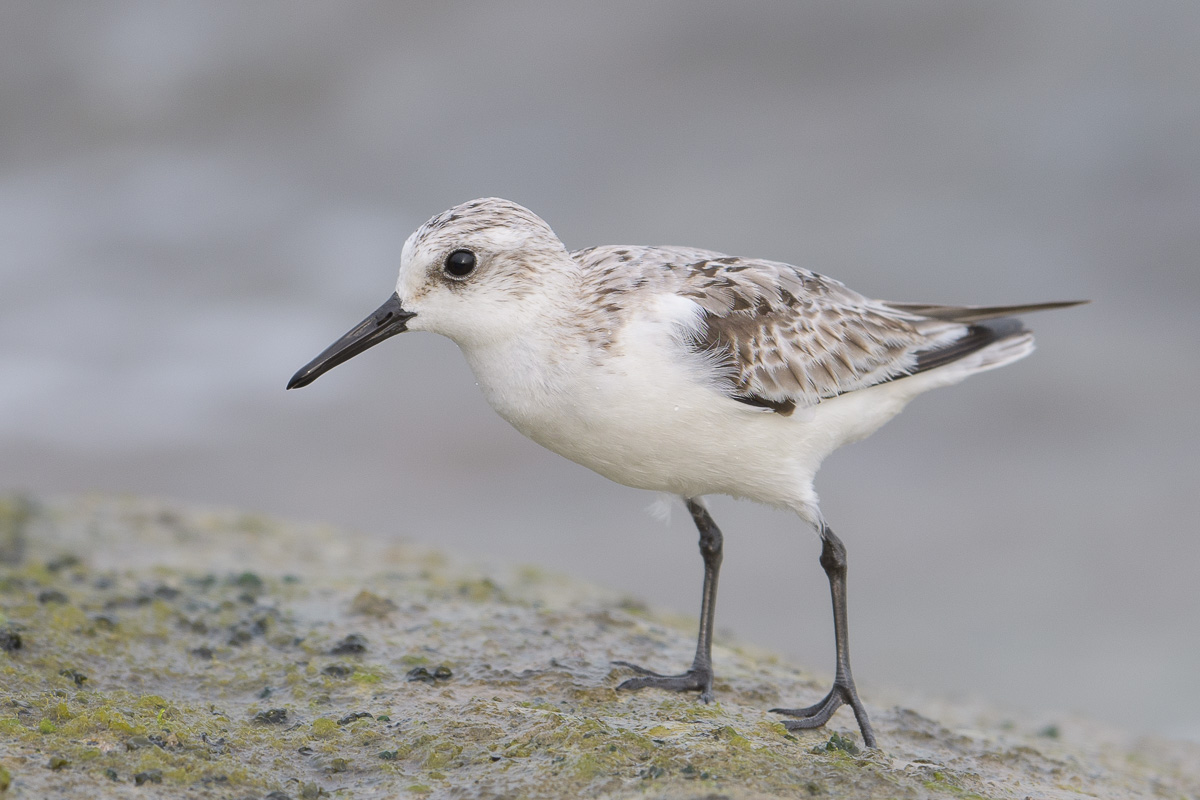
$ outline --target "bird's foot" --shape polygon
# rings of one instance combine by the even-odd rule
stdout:
[[[635,664],[623,661],[614,661],[614,665],[626,667],[638,673],[639,677],[627,679],[617,686],[617,690],[635,690],[649,687],[675,691],[700,691],[700,700],[705,703],[711,702],[713,698],[712,684],[713,676],[712,669],[694,666],[685,673],[677,675],[662,675]]]
[[[797,718],[783,721],[784,726],[790,731],[814,729],[825,725],[835,712],[844,704],[851,706],[861,731],[865,745],[870,748],[877,748],[873,730],[865,709],[858,697],[853,683],[836,682],[824,699],[810,706],[802,708],[772,708],[770,712]]]

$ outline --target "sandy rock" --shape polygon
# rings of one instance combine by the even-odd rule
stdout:
[[[926,797],[1049,798],[1200,797],[1200,745],[1132,737],[1083,720],[1023,720],[988,709],[925,700],[871,708],[882,749],[861,752],[852,716],[842,710],[824,730],[792,735],[765,708],[818,700],[826,683],[768,654],[719,642],[715,650],[717,703],[662,692],[618,693],[613,688],[628,672],[610,663],[621,658],[668,670],[689,664],[694,633],[615,595],[532,569],[506,571],[467,566],[431,550],[236,512],[204,511],[138,498],[86,497],[48,501],[8,496],[0,504],[0,792],[17,797],[184,796],[202,798],[601,798]]]

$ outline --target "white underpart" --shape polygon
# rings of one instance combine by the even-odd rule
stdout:
[[[673,512],[676,506],[677,498],[667,493],[660,493],[656,495],[655,499],[646,509],[649,514],[664,525],[668,525],[672,518]]]
[[[1027,354],[1033,345],[1029,335],[1015,343],[1006,341],[946,367],[831,398],[787,417],[738,402],[718,393],[703,359],[683,347],[684,332],[698,319],[698,307],[682,297],[659,296],[629,317],[611,348],[597,354],[571,341],[571,329],[543,324],[518,340],[462,349],[492,407],[522,433],[547,448],[617,482],[637,488],[690,497],[723,494],[792,509],[815,526],[820,519],[812,481],[822,461],[839,446],[865,438],[898,413],[918,393],[957,382],[977,371],[996,367]]]

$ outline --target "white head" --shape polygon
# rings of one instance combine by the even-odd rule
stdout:
[[[497,198],[482,198],[458,205],[430,219],[408,238],[403,248],[395,294],[383,306],[294,375],[288,388],[306,385],[326,371],[391,336],[406,330],[425,330],[445,335],[467,349],[501,342],[543,326],[548,319],[567,311],[580,279],[577,266],[553,231],[541,218],[516,203]]]
[[[498,198],[482,198],[458,205],[430,219],[409,237],[402,251],[396,292],[404,309],[415,315],[407,324],[410,330],[427,330],[445,335],[466,347],[494,342],[529,329],[563,303],[564,295],[557,287],[578,282],[577,267],[558,238],[543,220],[520,205]]]

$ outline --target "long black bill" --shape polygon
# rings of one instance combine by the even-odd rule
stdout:
[[[402,308],[398,295],[394,293],[383,305],[358,325],[335,342],[293,376],[286,387],[290,389],[306,386],[327,371],[390,337],[407,330],[407,321],[416,315]]]

